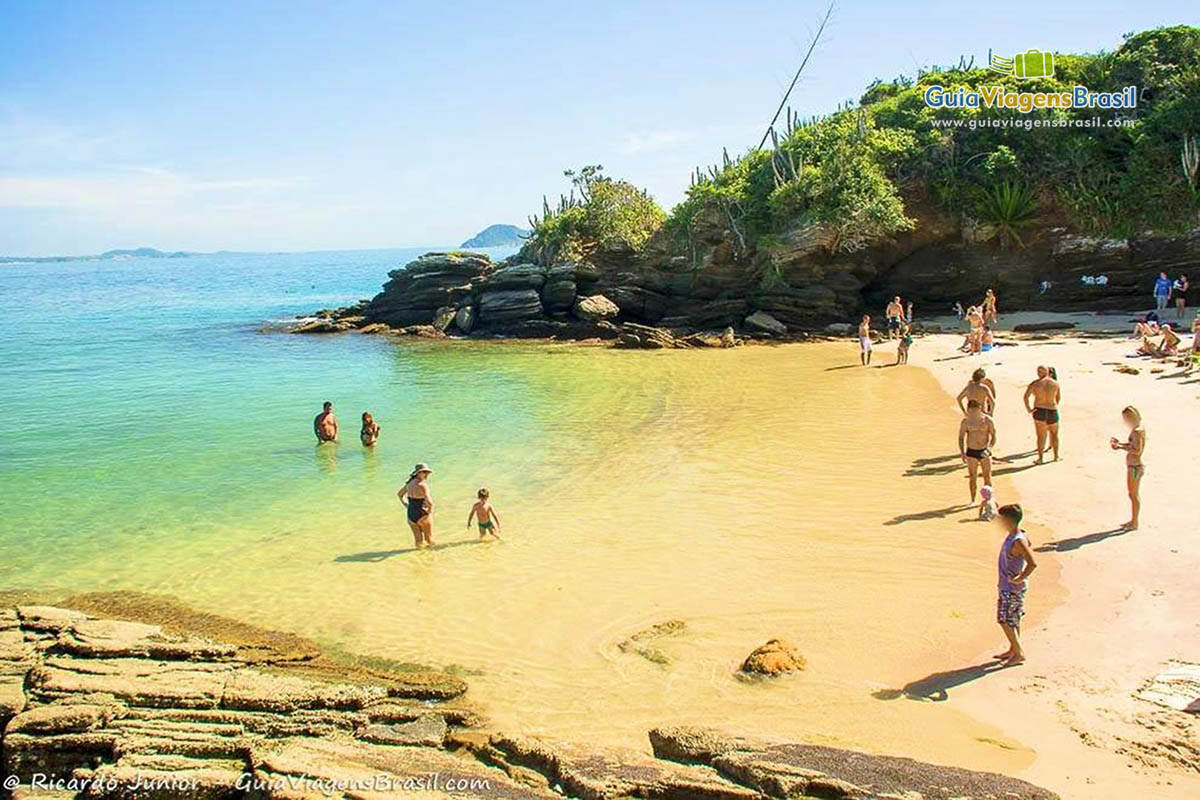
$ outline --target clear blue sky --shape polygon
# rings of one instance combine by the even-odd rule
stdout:
[[[492,222],[518,223],[565,187],[562,169],[594,162],[649,189],[666,208],[681,199],[691,168],[757,143],[824,7],[818,0],[588,2],[219,2],[69,2],[0,0],[0,254],[88,253],[125,245],[198,250],[226,249],[287,250],[453,244]],[[1003,54],[1034,47],[1063,51],[1111,50],[1124,32],[1180,22],[1200,24],[1200,6],[1192,0],[906,3],[844,0],[792,103],[805,113],[825,113],[873,80],[974,54],[982,62],[990,46]]]

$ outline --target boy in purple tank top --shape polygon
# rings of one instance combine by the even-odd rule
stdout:
[[[1008,651],[994,656],[1006,666],[1014,666],[1024,662],[1025,656],[1019,640],[1020,621],[1024,613],[1024,604],[1028,578],[1037,566],[1033,556],[1027,535],[1020,527],[1023,517],[1022,508],[1016,504],[1002,506],[998,511],[996,521],[1007,534],[998,555],[998,586],[997,619],[1009,643]]]

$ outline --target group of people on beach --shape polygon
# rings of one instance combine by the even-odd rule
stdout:
[[[1181,356],[1189,353],[1182,349],[1182,339],[1171,324],[1162,322],[1157,312],[1151,312],[1136,321],[1131,338],[1138,339],[1140,343],[1135,354],[1160,359]],[[1200,313],[1192,321],[1191,329],[1193,340],[1190,352],[1192,360],[1189,369],[1200,359]]]
[[[1187,275],[1181,273],[1172,281],[1165,272],[1160,272],[1153,289],[1153,294],[1158,314],[1165,312],[1169,304],[1174,301],[1177,319],[1184,319],[1186,308],[1187,294],[1190,288],[1190,283]]]
[[[906,364],[910,347],[913,343],[912,329],[914,304],[911,300],[905,304],[900,296],[896,296],[886,305],[884,314],[886,322],[888,340],[898,339],[897,354],[895,365]],[[870,366],[873,349],[870,314],[863,314],[858,327],[858,336],[860,344],[860,358],[862,366]]]
[[[962,311],[959,315],[968,325],[968,330],[959,351],[976,354],[990,351],[996,345],[994,331],[999,324],[997,296],[994,289],[988,288],[982,301],[963,310],[960,302],[956,304],[956,311]]]
[[[414,538],[415,548],[422,549],[434,546],[432,521],[433,501],[429,478],[433,471],[426,463],[417,463],[397,495],[406,512],[407,521]],[[467,519],[467,529],[475,522],[481,541],[489,537],[499,540],[500,518],[490,501],[490,491],[486,488],[480,488]],[[313,425],[318,445],[338,442],[339,424],[331,401],[324,401],[321,412],[315,417]],[[374,447],[378,441],[381,428],[369,412],[363,411],[360,441],[364,447]]]

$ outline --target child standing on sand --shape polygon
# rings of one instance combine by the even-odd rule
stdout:
[[[1137,531],[1140,511],[1140,482],[1146,470],[1142,458],[1146,441],[1146,434],[1142,424],[1141,413],[1134,406],[1126,406],[1122,412],[1123,421],[1131,429],[1126,442],[1121,442],[1115,438],[1110,438],[1110,445],[1113,450],[1126,450],[1127,482],[1127,489],[1131,505],[1131,520],[1120,526],[1126,531]]]
[[[1002,506],[997,513],[997,520],[1006,535],[998,556],[998,586],[997,619],[1009,643],[1008,651],[994,656],[1006,666],[1014,666],[1024,662],[1025,656],[1019,640],[1020,621],[1024,614],[1025,595],[1029,576],[1036,567],[1027,535],[1020,527],[1023,517],[1023,510],[1018,504]]]
[[[500,539],[498,534],[500,521],[497,513],[491,505],[489,500],[490,494],[488,489],[482,487],[477,494],[478,500],[472,507],[466,524],[469,530],[473,519],[476,519],[481,540],[490,535],[496,539]]]
[[[908,363],[908,358],[909,350],[913,342],[910,325],[906,324],[901,328],[901,338],[897,348],[897,358],[895,363],[898,365]]]

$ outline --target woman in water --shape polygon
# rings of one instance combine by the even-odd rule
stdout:
[[[433,543],[432,538],[432,515],[433,504],[428,479],[432,471],[425,463],[418,463],[405,484],[397,493],[402,504],[406,506],[408,523],[413,534],[416,548],[431,547]]]
[[[370,413],[365,410],[362,414],[362,424],[360,434],[360,439],[363,446],[368,447],[372,447],[378,440],[381,428]]]
[[[1120,527],[1130,532],[1138,529],[1140,506],[1140,483],[1145,471],[1142,457],[1146,442],[1146,433],[1142,425],[1141,413],[1133,406],[1126,406],[1122,412],[1122,418],[1131,431],[1125,443],[1113,438],[1109,439],[1113,450],[1126,450],[1127,488],[1131,506],[1131,520]]]

